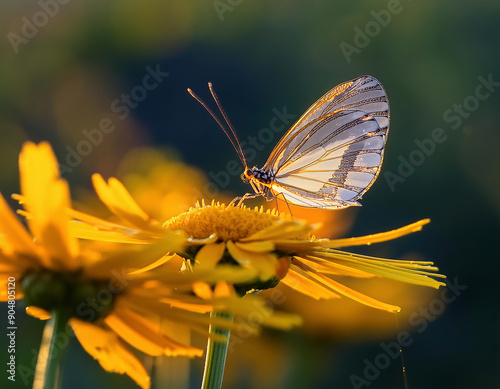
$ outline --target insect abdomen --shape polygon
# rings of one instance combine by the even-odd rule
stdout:
[[[266,170],[254,168],[250,170],[254,178],[260,182],[265,184],[269,184],[274,180],[274,176],[269,172],[268,173]]]

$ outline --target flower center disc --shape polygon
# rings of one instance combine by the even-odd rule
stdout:
[[[221,241],[226,241],[230,240],[235,241],[248,237],[257,232],[269,227],[281,218],[269,211],[264,212],[262,208],[251,209],[244,207],[227,206],[223,204],[213,204],[209,206],[197,206],[184,213],[166,221],[164,227],[171,230],[185,230],[189,236],[198,239],[204,239],[215,233]]]

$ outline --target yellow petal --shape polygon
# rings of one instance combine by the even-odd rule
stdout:
[[[200,245],[204,245],[212,243],[215,243],[218,239],[218,237],[216,233],[214,233],[212,234],[206,238],[197,239],[197,238],[190,237],[187,239],[187,243],[190,245],[194,245],[195,246]]]
[[[136,295],[127,295],[126,303],[136,312],[143,316],[147,316],[149,311],[161,313],[167,319],[183,327],[191,329],[205,336],[208,336],[208,324],[237,331],[242,331],[249,334],[259,332],[259,325],[255,325],[255,316],[256,312],[263,314],[261,322],[259,314],[259,324],[286,329],[299,324],[301,319],[294,315],[280,314],[273,309],[262,299],[255,296],[247,296],[240,298],[234,294],[231,287],[223,286],[225,290],[222,295],[230,294],[229,296],[200,300],[193,296],[184,295],[181,304],[174,302],[181,296],[173,295],[160,301],[146,298],[147,292],[140,292]],[[237,316],[247,317],[248,320],[233,322],[221,318],[215,319],[205,315],[200,315],[195,312],[207,312],[209,311],[232,312]],[[211,309],[203,311],[197,310],[186,311],[187,304],[191,304],[191,308],[195,305]],[[165,303],[172,306],[165,310]]]
[[[162,347],[160,337],[156,332],[154,336],[150,334],[145,334],[145,324],[143,318],[131,317],[132,315],[122,312],[115,308],[114,312],[108,315],[105,320],[106,324],[123,339],[128,343],[139,350],[149,355],[156,356],[163,355],[164,351],[164,347]]]
[[[295,238],[312,230],[315,227],[310,225],[303,221],[280,221],[265,229],[257,232],[250,236],[246,238],[240,239],[241,242],[247,242],[264,240],[285,239]]]
[[[161,258],[154,262],[146,266],[141,268],[138,270],[130,272],[130,274],[137,274],[144,273],[159,267],[159,266],[166,267],[167,262],[168,264],[175,262],[178,266],[174,266],[175,270],[179,270],[181,268],[183,261],[183,259],[176,254],[169,254],[161,257]],[[181,262],[177,262],[180,258]],[[169,270],[173,270],[172,266]]]
[[[204,282],[195,282],[193,285],[193,290],[196,295],[202,299],[207,299],[207,300],[212,298],[213,294],[212,290],[208,284]]]
[[[5,237],[5,244],[9,245],[13,251],[24,254],[31,257],[37,257],[37,249],[32,237],[29,234],[8,205],[4,198],[0,193],[0,231]]]
[[[19,157],[21,189],[24,201],[24,207],[30,215],[28,222],[31,231],[39,243],[43,245],[52,259],[53,265],[65,269],[73,270],[79,265],[76,260],[78,252],[78,244],[76,239],[69,234],[69,218],[67,211],[71,205],[68,183],[59,178],[59,171],[57,162],[50,146],[47,142],[42,142],[38,146],[29,142],[24,145]]]
[[[200,300],[193,296],[186,295],[182,296],[176,295],[158,300],[147,297],[147,292],[135,291],[133,295],[127,295],[125,304],[142,317],[147,317],[149,312],[160,312],[164,318],[185,328],[189,328],[205,336],[208,336],[208,326],[213,325],[229,329],[254,333],[259,331],[259,327],[251,322],[239,322],[235,323],[222,318],[217,319],[211,318],[207,315],[201,315],[196,312],[206,313],[214,310],[224,312],[233,312],[237,315],[249,316],[254,315],[256,310],[268,312],[263,324],[273,323],[275,312],[262,299],[247,295],[243,299],[236,296],[232,287],[226,284],[219,286],[217,293],[227,297],[211,298],[207,300]],[[281,323],[282,317],[276,318],[276,325],[283,325],[287,328],[295,322],[295,317],[289,322],[290,316],[285,314],[286,319],[285,323]],[[170,305],[169,309],[164,305]],[[203,309],[196,309],[196,306]],[[174,301],[179,299],[183,301]]]
[[[227,241],[227,246],[229,253],[233,259],[237,261],[241,266],[246,267],[258,269],[261,280],[267,280],[275,276],[278,260],[276,254],[266,253],[258,253],[242,250],[231,241]]]
[[[126,301],[122,300],[122,303],[117,303],[112,313],[105,318],[106,324],[111,328],[124,340],[136,348],[152,356],[158,356],[162,354],[176,356],[174,355],[197,356],[202,355],[202,350],[181,344],[161,333],[158,323],[154,323],[149,319],[134,312],[127,307]]]
[[[278,262],[276,267],[275,270],[275,274],[277,278],[281,280],[285,277],[288,272],[291,260],[291,258],[289,257],[280,257],[279,259],[278,257]]]
[[[3,277],[0,282],[4,282],[7,286],[8,278],[13,277],[18,281],[20,280],[21,276],[28,271],[40,268],[40,264],[36,261],[40,258],[36,257],[28,257],[24,255],[18,255],[14,252],[9,254],[4,251],[9,249],[1,245],[1,238],[0,241],[0,277]],[[6,290],[0,291],[0,297],[7,293]],[[16,292],[16,297],[18,294]]]
[[[121,230],[126,230],[132,233],[137,230],[121,224],[111,222],[107,220],[96,217],[83,212],[78,211],[74,209],[68,210],[69,215],[73,218],[91,225],[98,226],[102,230],[106,231]]]
[[[170,258],[169,253],[181,250],[184,238],[175,234],[165,234],[164,238],[155,242],[154,244],[144,245],[132,245],[119,251],[114,252],[109,254],[101,260],[89,265],[86,270],[88,275],[92,278],[108,278],[113,275],[113,271],[122,270],[128,273],[141,269],[159,260],[167,255],[166,261]]]
[[[160,229],[161,225],[149,216],[135,201],[120,181],[115,178],[110,178],[107,184],[100,174],[94,174],[92,177],[94,187],[101,201],[113,212],[131,225],[144,230],[156,229]]]
[[[122,183],[118,179],[111,177],[108,181],[109,187],[116,197],[119,203],[123,205],[123,207],[139,217],[144,220],[149,220],[149,215],[144,211],[141,208],[135,201]]]
[[[161,267],[154,269],[154,273],[137,274],[137,282],[144,282],[144,277],[152,278],[166,285],[180,289],[190,290],[193,283],[201,281],[212,285],[219,281],[223,280],[230,283],[236,284],[257,281],[258,277],[257,270],[252,268],[244,268],[232,265],[218,265],[214,270],[199,271],[195,268],[191,271],[178,272],[171,269],[165,269],[165,264]],[[150,290],[151,295],[156,295],[155,290]],[[166,265],[168,266],[168,261]]]
[[[164,289],[162,293],[158,294],[152,294],[150,289],[145,289],[135,288],[127,293],[127,302],[135,311],[140,310],[146,314],[149,312],[155,312],[162,315],[162,317],[167,315],[172,307],[192,312],[201,313],[207,313],[212,310],[212,306],[204,301],[194,296],[186,294],[173,294],[172,289],[168,290]]]
[[[76,335],[82,346],[91,356],[97,360],[106,371],[123,374],[124,373],[131,377],[142,389],[150,389],[150,378],[144,367],[135,355],[126,346],[118,337],[116,334],[111,331],[103,329],[95,325],[75,319],[71,319],[70,323]]]
[[[339,275],[360,278],[370,278],[375,275],[372,273],[366,272],[353,267],[348,265],[344,265],[331,261],[326,261],[319,258],[314,257],[310,256],[300,256],[301,260],[309,266],[319,272],[323,274]]]
[[[318,258],[313,259],[317,262],[326,266],[329,266],[328,258],[342,262],[355,269],[378,276],[389,278],[408,283],[419,285],[432,287],[437,289],[441,286],[445,286],[445,284],[427,276],[445,278],[445,276],[440,274],[430,272],[438,270],[436,267],[426,265],[430,262],[387,260],[382,258],[372,257],[349,253],[336,250],[332,250],[328,252],[320,254],[324,259]]]
[[[292,265],[294,270],[305,277],[315,281],[329,289],[335,292],[350,298],[365,305],[390,312],[400,312],[400,307],[392,305],[382,302],[358,292],[327,277],[317,272],[313,269],[304,264],[297,259],[294,262],[296,266]]]
[[[369,245],[373,243],[377,243],[395,239],[414,232],[420,231],[424,225],[429,223],[431,219],[425,219],[391,231],[380,233],[359,237],[342,239],[326,240],[320,243],[323,247],[334,248],[346,247],[360,245]]]
[[[221,281],[216,284],[214,291],[214,297],[218,298],[222,298],[235,295],[235,291],[233,287],[225,281]]]
[[[216,268],[210,271],[199,271],[195,268],[191,276],[191,279],[202,280],[210,284],[223,280],[232,284],[249,283],[258,279],[258,270],[255,268],[240,268],[233,265],[218,265]],[[186,272],[185,276],[189,276]]]
[[[319,245],[317,241],[305,240],[295,240],[275,239],[273,241],[277,248],[285,252],[289,252],[293,253],[298,252],[304,252],[311,249],[317,248]]]
[[[70,230],[72,235],[80,239],[84,239],[118,243],[126,243],[145,244],[151,242],[151,239],[141,239],[138,235],[140,234],[130,234],[126,229],[116,229],[112,231],[107,231],[97,226],[78,221],[72,221],[70,224]]]
[[[276,249],[275,245],[272,241],[268,240],[265,240],[261,241],[256,241],[247,243],[235,242],[236,245],[243,250],[247,251],[260,252],[271,252],[275,250]]]
[[[242,298],[235,297],[231,298],[218,299],[214,301],[214,310],[222,312],[234,312],[234,316],[241,316],[244,320],[238,321],[237,326],[246,323],[253,327],[254,331],[258,331],[259,327],[256,325],[255,316],[259,317],[259,325],[282,329],[288,329],[300,325],[302,321],[299,316],[280,312],[269,306],[263,299],[258,296],[251,295],[247,295]]]
[[[33,306],[30,306],[26,307],[26,312],[27,314],[40,320],[47,320],[51,318],[51,313],[39,307]]]
[[[209,335],[208,330],[208,325],[211,324],[211,319],[206,313],[213,311],[212,299],[208,303],[193,296],[183,295],[185,296],[176,295],[171,298],[152,299],[139,292],[132,295],[127,295],[126,304],[131,309],[143,317],[150,317],[152,312],[160,313],[163,321],[163,318],[185,328],[191,329],[205,336]],[[179,355],[197,356],[201,354],[202,350],[196,349],[191,347],[190,350],[184,351]],[[186,350],[188,346],[183,344],[182,347]],[[236,330],[236,325],[230,328]],[[226,320],[223,324],[227,324]],[[233,297],[239,300],[239,298]]]
[[[213,269],[221,259],[224,253],[225,249],[225,242],[217,243],[208,244],[202,247],[197,254],[195,258],[197,264],[196,265],[200,270]]]
[[[5,277],[5,282],[7,282],[7,278],[12,277],[10,276],[17,278],[22,272],[17,265],[17,258],[6,255],[0,247],[0,274]],[[8,274],[10,273],[18,273],[16,274]]]
[[[281,280],[281,282],[291,288],[316,300],[322,299],[326,299],[339,298],[340,296],[332,291],[324,287],[316,282],[305,277],[295,271],[291,269],[290,270],[285,278]]]

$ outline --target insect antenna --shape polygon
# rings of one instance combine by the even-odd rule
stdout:
[[[223,116],[231,132],[234,137],[238,150],[237,150],[240,157],[246,168],[247,164],[246,158],[245,156],[241,146],[241,142],[240,142],[237,134],[220,102],[213,88],[213,86],[211,82],[209,82],[208,85],[211,93],[219,109],[219,110]]]
[[[240,159],[246,168],[248,165],[240,143],[237,135],[220,103],[214,91],[213,90],[212,83],[209,83],[209,88],[213,97],[229,128],[229,131],[222,122],[208,106],[203,100],[199,97],[189,88],[187,89],[188,93],[202,105],[222,129],[230,141],[238,155]]]

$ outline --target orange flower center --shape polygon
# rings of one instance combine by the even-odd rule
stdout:
[[[191,237],[198,239],[204,239],[215,233],[221,241],[237,241],[247,237],[272,225],[280,220],[276,213],[269,211],[265,212],[260,208],[251,209],[244,207],[227,206],[224,204],[212,203],[212,205],[204,206],[197,206],[182,214],[168,220],[164,223],[164,227],[171,230],[183,230]]]

